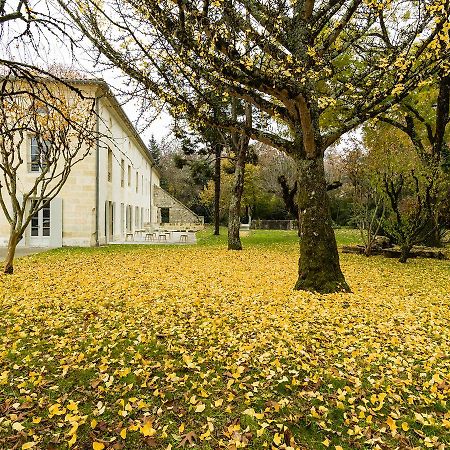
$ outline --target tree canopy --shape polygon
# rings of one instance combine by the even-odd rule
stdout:
[[[174,113],[187,112],[201,124],[214,124],[226,129],[245,132],[254,138],[279,148],[297,153],[296,139],[309,140],[320,133],[321,146],[327,147],[346,132],[389,108],[432,73],[448,69],[447,57],[449,49],[449,0],[336,0],[309,0],[289,1],[239,0],[159,1],[109,0],[101,3],[91,0],[82,3],[72,0],[62,4],[82,30],[105,56],[155,95],[154,103],[166,102]],[[218,90],[229,96],[245,99],[264,116],[274,120],[270,128],[263,119],[251,127],[227,117],[215,118],[213,100]],[[280,124],[283,132],[275,130]]]
[[[347,132],[387,111],[433,75],[449,72],[449,0],[246,0],[144,0],[57,1],[110,64],[120,68],[138,85],[147,91],[150,101],[156,106],[167,104],[173,116],[185,115],[200,128],[209,127],[240,133],[286,152],[297,160],[299,177],[300,245],[299,276],[295,288],[326,292],[349,290],[339,266],[339,258],[331,220],[323,162],[324,151]],[[227,99],[233,97],[251,105],[253,120],[249,123],[243,115],[217,115],[215,108],[218,93]]]

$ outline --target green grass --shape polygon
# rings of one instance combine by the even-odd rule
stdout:
[[[297,230],[286,231],[282,230],[251,230],[250,232],[242,233],[241,240],[244,247],[249,246],[275,246],[273,245],[297,246],[299,241],[298,238]],[[206,246],[227,245],[227,227],[220,227],[220,236],[213,235],[213,226],[206,226],[205,229],[197,233],[197,241],[199,246]],[[360,244],[361,240],[359,230],[347,228],[335,229],[336,238],[338,246],[356,244]]]

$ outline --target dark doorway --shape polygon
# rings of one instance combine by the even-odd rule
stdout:
[[[161,208],[161,223],[169,223],[170,221],[170,208]]]

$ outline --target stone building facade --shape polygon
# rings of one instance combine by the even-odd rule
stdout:
[[[109,138],[98,140],[85,159],[75,165],[64,186],[56,198],[33,218],[19,246],[57,247],[66,245],[75,246],[94,246],[116,241],[123,241],[127,233],[132,233],[143,228],[145,223],[158,223],[158,209],[154,202],[154,192],[159,186],[160,175],[151,156],[149,151],[105,82],[101,80],[78,80],[70,82],[87,96],[95,98],[96,125],[101,135]],[[28,162],[23,164],[18,175],[19,181],[24,190],[31,185],[37,174],[31,169],[32,135],[23,144],[23,154],[27,156]],[[0,209],[0,245],[7,245],[9,233],[9,224]]]

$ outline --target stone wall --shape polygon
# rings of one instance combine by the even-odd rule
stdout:
[[[294,230],[298,228],[298,221],[294,220],[252,220],[251,224],[251,228],[254,229],[280,230]]]
[[[203,223],[203,217],[197,215],[179,201],[173,197],[167,192],[163,189],[155,185],[153,196],[154,201],[154,205],[159,208],[169,208],[169,223]],[[160,212],[158,213],[159,217],[160,217]]]

